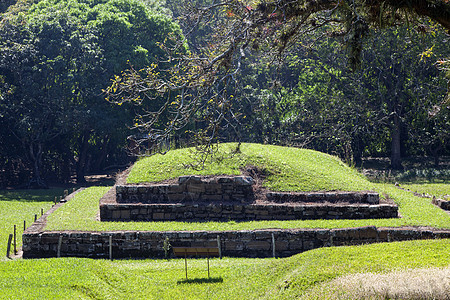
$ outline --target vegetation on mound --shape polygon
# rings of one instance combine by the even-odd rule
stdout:
[[[189,277],[193,283],[184,283],[184,259],[162,260],[119,260],[113,261],[70,258],[31,260],[20,260],[8,262],[0,262],[0,299],[181,299],[185,299],[187,294],[190,299],[293,299],[307,295],[317,287],[341,276],[364,272],[380,273],[389,271],[416,268],[446,267],[450,265],[448,251],[450,240],[428,240],[346,247],[338,247],[317,249],[283,259],[250,259],[236,258],[210,259],[211,276],[216,280],[207,280],[206,259],[188,260]]]
[[[132,168],[128,177],[128,183],[155,182],[190,174],[202,175],[239,174],[247,166],[254,166],[266,175],[264,185],[272,190],[287,191],[342,190],[374,190],[382,195],[387,194],[399,207],[400,218],[391,219],[345,220],[300,220],[288,221],[204,222],[98,222],[98,213],[99,199],[108,191],[107,187],[90,188],[76,195],[74,199],[52,214],[48,219],[46,230],[76,230],[101,231],[124,230],[173,231],[204,230],[224,231],[229,230],[249,230],[269,228],[338,228],[368,226],[388,227],[411,226],[426,226],[440,228],[450,228],[450,216],[442,210],[431,204],[431,200],[415,196],[410,192],[401,190],[392,185],[371,183],[361,175],[335,157],[312,150],[255,144],[242,144],[238,153],[231,154],[238,144],[222,144],[219,149],[220,154],[201,170],[190,169],[185,166],[194,160],[191,149],[172,150],[165,155],[156,155],[138,161]],[[222,156],[228,159],[217,159]]]
[[[313,150],[258,144],[241,144],[238,151],[236,151],[237,143],[226,143],[219,146],[217,154],[200,169],[191,168],[190,165],[195,164],[196,154],[193,148],[187,148],[170,151],[164,155],[158,154],[140,160],[133,166],[127,179],[127,183],[156,182],[185,175],[239,175],[249,167],[256,167],[264,177],[264,186],[274,191],[314,191],[335,190],[352,191],[373,189],[373,185],[355,170],[349,167],[336,157]]]

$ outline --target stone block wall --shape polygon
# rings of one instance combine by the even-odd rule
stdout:
[[[238,221],[251,220],[295,220],[318,219],[365,219],[394,218],[398,218],[398,207],[393,204],[380,204],[376,205],[362,204],[351,204],[345,205],[333,204],[313,205],[257,204],[249,204],[247,205],[239,204],[129,204],[100,204],[100,217],[101,221],[225,221],[234,220]]]
[[[119,203],[171,203],[209,201],[215,201],[219,202],[226,201],[249,201],[253,196],[253,178],[245,176],[225,176],[214,178],[203,178],[199,176],[181,176],[178,180],[178,184],[133,185],[120,185],[116,186],[116,201]]]
[[[338,202],[354,203],[379,204],[379,194],[375,192],[310,192],[298,193],[268,192],[266,195],[268,201],[279,203],[293,202],[296,203],[340,203]]]
[[[216,247],[220,244],[222,256],[243,257],[272,257],[274,252],[276,257],[286,257],[309,250],[322,247],[365,244],[370,243],[425,239],[450,238],[450,230],[438,230],[419,228],[378,228],[372,227],[334,229],[294,229],[227,231],[161,232],[140,231],[136,232],[126,231],[112,232],[31,232],[27,230],[23,236],[23,258],[35,258],[56,257],[59,249],[60,256],[103,258],[109,258],[109,241],[111,236],[113,258],[125,258],[129,257],[144,258],[164,258],[163,242],[167,236],[172,246],[177,247]]]

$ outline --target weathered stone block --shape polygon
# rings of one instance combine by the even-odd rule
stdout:
[[[182,193],[171,193],[173,194],[168,194],[167,197],[168,202],[180,202],[186,199],[186,196]]]
[[[178,182],[180,185],[183,184],[198,184],[202,183],[201,177],[200,176],[190,175],[188,176],[180,176],[178,180]]]
[[[223,249],[226,251],[243,251],[244,249],[244,244],[241,242],[230,240],[232,241],[225,241],[224,244]]]
[[[153,220],[164,220],[164,213],[153,213],[153,217],[152,215]]]
[[[250,241],[250,242],[246,244],[246,249],[251,250],[270,250],[271,248],[271,243],[267,241]]]
[[[368,192],[367,195],[367,202],[371,204],[379,204],[379,194],[374,192]]]
[[[252,177],[246,176],[236,176],[238,177],[234,177],[234,182],[239,185],[248,186],[254,185],[253,184],[254,182]]]
[[[131,212],[130,209],[124,209],[120,210],[120,219],[125,220],[129,220],[131,216]]]
[[[233,183],[234,179],[230,177],[219,177],[217,181],[218,183],[222,184],[229,183]],[[231,186],[230,184],[229,186]]]
[[[121,214],[120,210],[114,210],[113,212],[112,210],[111,218],[114,220],[119,220],[121,215]]]
[[[207,201],[218,202],[222,201],[222,195],[220,194],[204,194],[199,198],[203,201]]]
[[[167,193],[170,194],[183,194],[181,193],[185,192],[185,186],[183,185],[168,185],[167,188]]]

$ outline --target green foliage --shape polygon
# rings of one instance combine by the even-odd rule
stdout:
[[[448,152],[447,142],[449,129],[447,105],[442,102],[446,87],[445,75],[436,68],[435,61],[448,56],[447,38],[443,32],[429,23],[424,23],[427,33],[420,33],[410,27],[403,27],[371,31],[361,56],[361,68],[350,73],[345,67],[347,58],[336,40],[328,37],[335,27],[327,26],[308,36],[303,37],[280,65],[264,65],[254,58],[243,71],[243,97],[248,104],[240,109],[245,117],[238,120],[245,125],[239,127],[245,140],[286,145],[295,145],[337,155],[349,164],[359,165],[363,156],[390,156],[395,133],[400,134],[400,143],[395,144],[399,155],[432,155],[437,157]]]
[[[113,75],[131,66],[141,68],[161,58],[163,54],[160,44],[171,44],[171,38],[181,35],[180,27],[168,17],[158,12],[149,10],[140,0],[44,0],[32,5],[24,12],[10,13],[0,27],[0,79],[3,83],[0,88],[1,123],[6,123],[6,131],[19,141],[26,150],[26,154],[22,154],[34,168],[35,181],[42,185],[41,173],[44,165],[48,171],[57,168],[60,173],[65,173],[63,180],[68,180],[71,165],[75,165],[78,179],[82,181],[88,165],[88,155],[97,156],[95,167],[99,169],[106,159],[108,150],[111,157],[121,149],[132,118],[129,109],[116,107],[106,101],[101,91],[108,86]],[[57,148],[49,143],[58,143]]]

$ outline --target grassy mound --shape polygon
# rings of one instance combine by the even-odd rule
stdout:
[[[349,167],[336,157],[319,152],[311,150],[277,146],[256,144],[241,144],[239,153],[234,153],[237,145],[233,143],[220,144],[216,157],[207,162],[204,169],[198,170],[188,167],[195,162],[195,153],[192,148],[173,150],[164,155],[156,155],[142,159],[134,165],[127,179],[127,183],[155,182],[178,177],[184,175],[238,175],[250,167],[258,169],[265,177],[264,187],[277,191],[313,191],[336,190],[351,191],[372,189],[373,185],[355,170]]]
[[[335,157],[315,151],[293,148],[252,144],[242,144],[241,152],[230,157],[237,144],[223,144],[220,148],[221,155],[230,159],[215,159],[202,170],[187,169],[186,165],[193,161],[192,154],[189,149],[174,150],[164,155],[157,155],[140,160],[133,167],[128,178],[128,183],[154,182],[190,174],[206,175],[239,174],[249,166],[256,167],[266,175],[264,185],[272,190],[285,191],[350,190],[374,190],[382,195],[386,194],[398,205],[401,218],[389,219],[344,220],[303,220],[283,221],[213,222],[98,222],[98,210],[99,200],[109,189],[105,187],[90,188],[76,195],[74,199],[49,216],[45,230],[79,230],[98,231],[121,230],[177,231],[200,230],[249,230],[269,228],[338,228],[368,226],[389,227],[412,226],[426,226],[438,228],[450,228],[450,215],[432,204],[430,199],[417,197],[407,191],[401,190],[391,184],[371,183],[355,170],[347,166]]]

